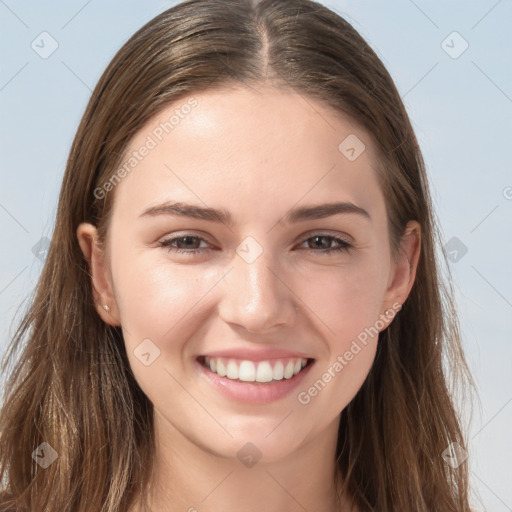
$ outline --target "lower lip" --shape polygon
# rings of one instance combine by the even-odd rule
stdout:
[[[222,377],[208,369],[196,360],[196,363],[202,375],[215,387],[224,395],[234,400],[241,402],[255,404],[267,404],[278,400],[289,394],[293,389],[297,388],[300,383],[309,372],[314,363],[310,363],[305,367],[296,375],[289,379],[275,380],[268,383],[246,382],[229,379],[226,377]]]

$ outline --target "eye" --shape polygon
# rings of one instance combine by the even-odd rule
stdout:
[[[167,239],[160,242],[160,246],[165,248],[170,252],[191,256],[207,252],[212,250],[208,243],[204,238],[190,234],[184,234],[184,235]],[[350,249],[353,246],[344,239],[331,235],[323,234],[316,234],[304,240],[301,245],[308,244],[314,248],[304,248],[308,252],[323,255],[333,255]],[[207,247],[200,247],[202,241]],[[338,245],[334,247],[331,246],[333,242]]]
[[[207,243],[203,238],[188,234],[178,237],[176,237],[161,241],[160,244],[161,247],[165,247],[170,252],[175,252],[175,253],[192,255],[204,252],[203,250],[198,248],[198,241],[200,245],[200,241]]]
[[[310,249],[306,249],[308,252],[324,254],[334,254],[349,250],[352,246],[345,240],[341,238],[330,235],[324,234],[315,234],[315,235],[306,239],[303,243],[308,243],[313,240],[313,245],[320,245],[320,250]],[[336,247],[330,247],[332,241],[339,245]]]

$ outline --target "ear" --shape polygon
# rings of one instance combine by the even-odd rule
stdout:
[[[385,315],[385,325],[382,330],[388,326],[407,298],[411,290],[414,283],[421,250],[421,229],[418,221],[409,221],[401,238],[400,245],[396,259],[391,269],[388,284],[383,303],[383,311],[387,311],[381,318]]]
[[[99,244],[96,227],[89,223],[81,223],[77,229],[77,236],[80,247],[88,263],[90,276],[92,281],[93,295],[98,313],[105,323],[114,326],[120,326],[120,317],[113,293],[111,277],[106,260],[104,248]],[[104,305],[108,306],[109,311],[105,311]]]

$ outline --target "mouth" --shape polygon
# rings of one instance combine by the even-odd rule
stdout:
[[[220,357],[199,356],[197,359],[198,363],[210,372],[228,380],[246,383],[270,384],[285,380],[291,380],[309,368],[315,360],[311,358],[297,358],[299,357],[272,359],[257,361],[235,359]]]

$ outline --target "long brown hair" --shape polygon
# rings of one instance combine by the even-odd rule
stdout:
[[[11,365],[0,421],[0,477],[5,489],[5,507],[21,511],[124,512],[146,488],[154,453],[152,406],[136,382],[128,363],[121,330],[103,323],[95,308],[88,266],[76,239],[77,226],[84,221],[95,224],[104,240],[112,207],[113,192],[104,197],[94,192],[113,176],[133,135],[156,113],[171,103],[209,89],[238,85],[250,87],[271,83],[323,102],[367,129],[380,153],[379,179],[387,202],[392,251],[396,251],[408,220],[417,220],[421,227],[421,252],[415,285],[392,324],[381,333],[374,365],[359,392],[341,414],[336,460],[345,486],[360,510],[469,512],[467,461],[453,469],[441,455],[454,442],[466,448],[453,396],[451,376],[464,387],[471,380],[461,348],[459,333],[450,289],[444,282],[436,250],[439,240],[422,157],[405,108],[389,74],[375,53],[348,22],[322,5],[308,0],[188,0],[158,15],[135,33],[117,53],[94,89],[72,145],[60,194],[56,222],[47,258],[30,307],[16,331],[2,367],[4,371]],[[43,471],[30,455],[43,441],[54,448],[59,458]]]

